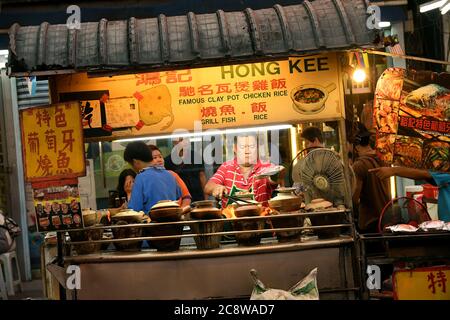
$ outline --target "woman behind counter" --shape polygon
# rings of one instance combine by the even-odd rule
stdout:
[[[166,170],[172,174],[181,190],[182,194],[181,202],[180,200],[179,202],[180,206],[184,208],[191,205],[192,198],[186,185],[179,175],[173,171],[169,170]],[[152,153],[152,165],[157,166],[164,167],[165,164],[164,159],[160,150],[157,146],[153,145],[149,145],[148,147]]]
[[[131,169],[125,169],[120,173],[119,178],[117,189],[118,194],[120,199],[125,198],[128,203],[130,200],[132,189],[136,175],[136,173]]]
[[[132,189],[135,181],[136,173],[131,169],[125,169],[120,173],[119,178],[117,189],[117,196],[121,199],[125,198],[127,200],[118,207],[109,209],[110,213],[113,214],[117,213],[122,210],[127,209],[128,203],[130,201]]]

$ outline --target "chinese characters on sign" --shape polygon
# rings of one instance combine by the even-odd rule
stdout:
[[[431,267],[412,269],[402,269],[394,272],[393,276],[394,290],[394,298],[398,300],[450,300],[450,291],[448,287],[448,281],[450,274],[450,266],[439,266],[437,267]]]
[[[428,288],[431,292],[432,294],[436,294],[436,289],[437,289],[443,293],[446,293],[446,285],[447,279],[445,274],[442,270],[435,273],[431,272],[428,274],[427,279],[429,284]]]
[[[52,105],[44,107],[34,108],[21,111],[22,139],[24,154],[26,176],[27,180],[33,182],[47,180],[57,180],[58,177],[76,177],[85,175],[84,144],[82,130],[81,114],[78,103],[67,103],[65,104]]]
[[[338,53],[325,53],[300,57],[293,57],[284,60],[270,61],[173,71],[165,71],[122,76],[90,78],[81,73],[73,75],[73,81],[56,81],[57,92],[64,93],[88,92],[96,88],[107,89],[109,96],[106,102],[106,122],[111,127],[113,136],[118,138],[123,136],[152,134],[165,132],[169,133],[177,129],[194,130],[196,121],[200,120],[203,127],[207,129],[287,123],[312,120],[335,119],[345,117],[338,68]],[[95,115],[91,116],[96,109],[90,100],[89,105],[83,101],[83,118],[85,127],[94,126]],[[107,108],[113,100],[135,99],[137,103],[132,105],[136,108],[115,108],[114,113]],[[125,116],[125,109],[129,115]],[[313,104],[311,96],[315,99]]]
[[[430,169],[435,171],[450,172],[450,90],[435,84],[429,84],[422,87],[413,87],[407,79],[407,74],[404,69],[396,68],[388,68],[382,75],[377,83],[374,105],[374,117],[377,128],[377,138],[376,147],[381,159],[388,163],[406,167]]]
[[[164,83],[168,84],[173,83],[180,83],[189,82],[192,80],[191,71],[190,69],[187,70],[175,71],[157,72],[141,74],[136,75],[136,86],[140,86],[142,85],[146,86],[157,85]]]

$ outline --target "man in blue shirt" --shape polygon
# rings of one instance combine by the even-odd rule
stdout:
[[[392,176],[398,176],[412,179],[417,180],[427,180],[431,181],[439,188],[438,205],[438,213],[439,219],[446,222],[450,222],[450,173],[443,173],[425,170],[423,169],[416,169],[401,167],[383,167],[370,170],[372,172],[376,172],[377,176],[381,179],[386,179]]]
[[[153,205],[162,200],[177,200],[181,198],[181,190],[172,174],[162,167],[151,166],[152,155],[147,145],[141,141],[128,143],[124,153],[124,158],[133,168],[138,174],[135,179],[134,185],[132,189],[130,202],[128,204],[128,208],[137,211],[144,211],[147,215]]]

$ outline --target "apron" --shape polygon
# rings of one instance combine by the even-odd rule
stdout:
[[[254,188],[254,182],[253,182],[251,187],[247,190],[243,189],[237,187],[235,183],[236,181],[236,172],[234,172],[233,180],[231,188],[229,192],[230,197],[231,196],[236,196],[234,195],[238,192],[248,192],[252,193],[252,192]],[[235,201],[231,200],[228,198],[227,202],[225,207],[226,207]],[[253,194],[252,199],[253,200],[255,200]]]

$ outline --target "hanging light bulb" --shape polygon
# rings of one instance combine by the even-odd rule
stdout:
[[[360,83],[364,82],[366,78],[366,73],[364,69],[358,68],[353,72],[353,76],[352,77],[355,82]]]

